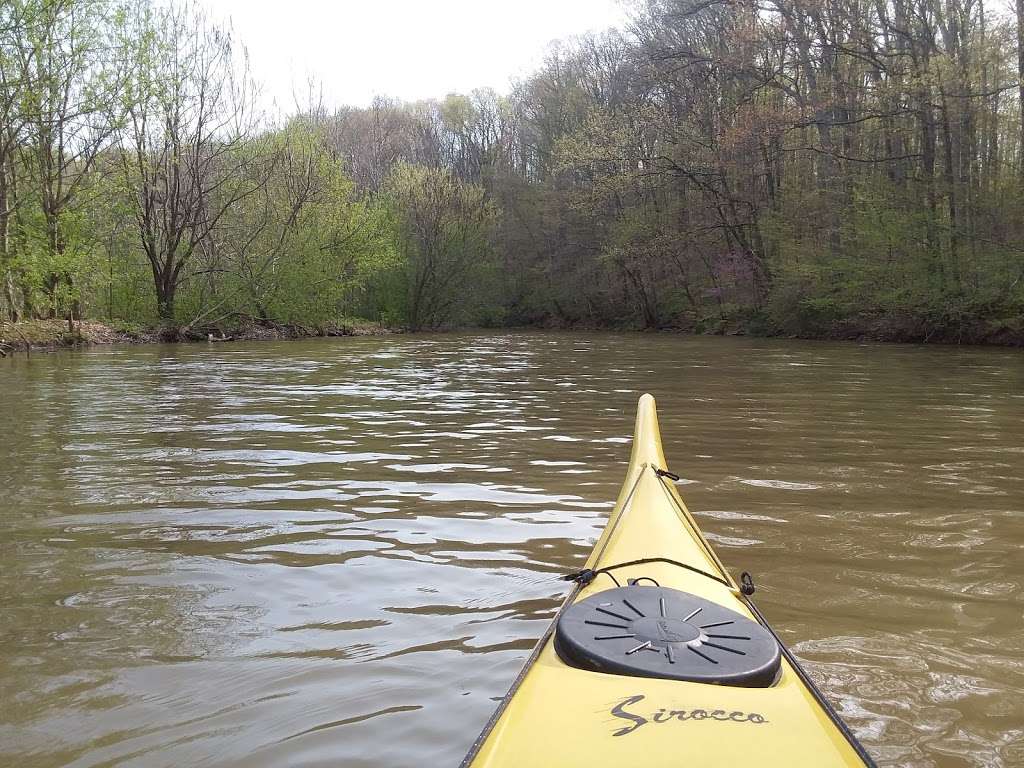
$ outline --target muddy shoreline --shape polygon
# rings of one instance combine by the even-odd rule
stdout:
[[[228,332],[206,332],[179,330],[171,332],[158,328],[128,328],[87,320],[74,323],[73,330],[66,320],[34,320],[18,323],[0,323],[0,357],[32,351],[48,351],[114,344],[188,343],[214,343],[238,341],[278,340],[329,337],[383,335],[401,333],[400,329],[391,328],[367,321],[350,321],[322,326],[306,326],[291,324],[247,324]]]
[[[188,343],[303,339],[326,337],[373,336],[406,333],[406,329],[384,326],[370,321],[352,320],[321,326],[247,323],[229,332],[181,329],[170,332],[159,328],[133,328],[86,320],[75,323],[72,331],[67,320],[28,320],[20,323],[0,322],[0,357],[35,351],[48,351],[112,344]],[[935,328],[916,322],[900,322],[887,319],[841,321],[824,328],[792,330],[734,323],[724,323],[707,326],[680,325],[654,329],[581,323],[571,324],[549,323],[511,327],[503,330],[599,331],[737,336],[835,341],[1018,347],[1024,347],[1024,319],[1003,323],[968,322],[953,328]]]

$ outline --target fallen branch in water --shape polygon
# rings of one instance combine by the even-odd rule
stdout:
[[[0,330],[8,329],[12,330],[20,336],[22,341],[23,347],[26,353],[26,357],[30,357],[32,343],[27,339],[22,331],[16,324],[0,323]],[[13,354],[17,349],[17,345],[5,342],[0,338],[0,357],[5,357],[9,354]]]

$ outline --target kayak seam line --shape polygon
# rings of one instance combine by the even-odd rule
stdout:
[[[810,677],[796,658],[781,639],[755,604],[740,588],[732,587],[737,596],[748,608],[761,626],[768,630],[780,647],[781,652],[812,697],[840,732],[857,755],[868,768],[875,768],[875,762],[845,722]],[[662,486],[663,491],[671,501],[677,515],[688,529],[693,532],[707,554],[727,579],[732,581],[720,558],[707,541],[700,530],[665,482],[664,477],[652,466]]]
[[[849,745],[868,768],[877,768],[875,761],[860,742],[847,724],[837,712],[794,655],[780,638],[764,616],[748,596],[742,594],[740,598],[747,606],[755,616],[760,624],[772,635],[779,646],[782,654],[789,663],[795,674],[799,678],[813,698],[844,737]]]
[[[581,592],[583,586],[577,583],[564,600],[552,621],[539,639],[519,674],[515,679],[500,703],[486,723],[460,764],[460,768],[469,768],[506,710],[509,704],[535,663],[554,632],[559,617]],[[606,530],[607,535],[600,551],[594,558],[595,566],[607,547],[612,535],[631,506],[633,495],[643,476],[643,471],[649,466],[645,463],[642,467],[621,506],[611,529]]]
[[[715,566],[731,590],[739,591],[723,563],[717,554],[711,547],[694,521],[690,520],[687,513],[665,482],[664,477],[658,473],[657,469],[652,466],[658,479],[663,491],[670,501],[677,516],[691,534],[699,543],[704,552]]]
[[[641,469],[637,476],[626,497],[613,524],[607,531],[601,548],[596,554],[593,559],[595,567],[599,563],[609,545],[612,538],[622,520],[632,508],[632,500],[635,492],[643,476],[644,470],[652,465],[645,464],[641,465]]]
[[[500,703],[486,723],[460,764],[460,768],[469,768],[506,710],[511,701],[542,652],[548,641],[553,634],[559,617],[583,588],[577,583],[563,601],[556,614],[547,628],[538,640],[527,660]]]

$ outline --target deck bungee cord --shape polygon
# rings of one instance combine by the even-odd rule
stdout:
[[[624,568],[655,563],[666,563],[706,577],[727,587],[733,588],[731,583],[720,577],[703,570],[669,558],[655,557],[637,559],[595,569],[584,569],[557,577],[565,581],[573,581],[583,586],[587,586],[599,575],[608,575],[619,588],[623,585],[615,578],[612,572]],[[637,577],[634,581],[639,581],[645,579],[653,581],[656,585],[661,586],[653,578],[646,576]]]

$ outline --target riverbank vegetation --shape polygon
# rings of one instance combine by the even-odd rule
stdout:
[[[0,320],[61,319],[72,332],[84,318],[154,329],[161,338],[203,338],[239,327],[329,327],[352,315],[413,330],[469,324],[655,328],[810,336],[1019,343],[1024,339],[1024,50],[1024,3],[1014,16],[975,0],[773,0],[768,3],[647,0],[634,6],[630,27],[555,45],[540,68],[503,96],[487,90],[411,104],[379,98],[367,108],[324,109],[313,88],[286,114],[266,114],[246,64],[243,42],[192,6],[106,0],[11,0],[0,7]]]

